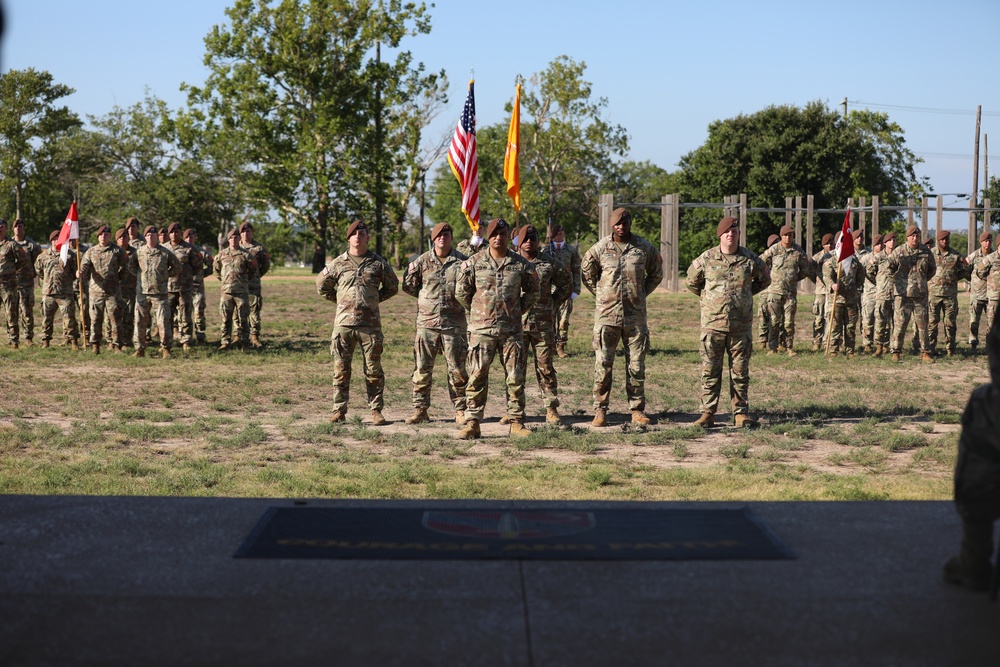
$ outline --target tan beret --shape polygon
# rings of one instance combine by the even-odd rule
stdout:
[[[490,238],[496,233],[505,233],[509,234],[509,225],[503,218],[494,218],[489,223],[487,227],[487,233],[486,238]]]
[[[612,226],[616,225],[619,221],[630,222],[631,218],[630,214],[628,210],[624,208],[618,208],[613,211],[610,219],[610,223]]]
[[[453,229],[449,224],[444,222],[440,222],[432,228],[430,236],[431,241],[433,241],[442,233],[446,231],[453,233]]]
[[[111,230],[109,226],[105,224],[100,226],[96,229],[96,234],[99,235],[106,232],[110,234]]]
[[[882,243],[883,239],[883,235],[881,234],[877,234],[872,238],[873,245],[879,245]]]
[[[174,222],[167,227],[167,233],[169,234],[174,232],[175,231],[181,231],[181,228],[179,224],[180,223]]]
[[[125,228],[121,228],[117,230],[116,231],[114,235],[115,240],[117,241],[126,236],[127,232]]]
[[[992,235],[989,231],[985,231],[980,235],[979,240],[980,242],[984,241],[988,241],[992,240]]]
[[[226,234],[226,239],[229,240],[237,236],[239,232],[238,228],[233,228]]]
[[[951,231],[945,230],[938,231],[936,236],[937,240],[942,240],[950,238]]]
[[[55,241],[59,239],[60,232],[59,230],[55,230],[50,233],[49,238],[50,243]]]
[[[158,232],[157,228],[153,225],[149,225],[147,226],[146,226],[143,232],[143,236],[146,236],[150,234],[150,233],[157,234]]]
[[[365,231],[367,234],[367,228],[364,222],[360,219],[356,219],[349,225],[347,229],[345,238],[350,239],[353,234],[358,231]],[[250,223],[245,223],[240,229],[242,233],[244,227]]]
[[[824,234],[821,240],[821,245],[827,245],[831,244],[833,239],[833,235],[829,233],[825,234]]]
[[[780,240],[780,236],[776,234],[773,234],[768,237],[766,245],[768,248],[772,246]]]
[[[532,224],[527,224],[520,228],[519,233],[518,231],[519,240],[522,244],[529,236],[533,236],[538,241],[539,236],[536,228]]]
[[[138,218],[134,216],[130,216],[130,217],[126,219],[125,226],[127,228],[133,225],[139,226],[140,222]]]
[[[195,232],[193,228],[188,228],[184,229],[183,234],[182,233],[183,238],[193,237],[195,233]]]
[[[253,224],[248,221],[244,221],[239,227],[239,232],[241,233],[247,230],[252,230],[253,228]]]
[[[920,229],[915,225],[911,225],[907,227],[905,235],[908,237],[914,235],[920,235]]]
[[[787,225],[783,225],[779,231],[779,236],[783,236],[787,234],[794,234],[794,230],[791,226]]]
[[[739,221],[733,217],[723,217],[720,221],[717,227],[717,236],[720,237],[731,229],[739,227]]]

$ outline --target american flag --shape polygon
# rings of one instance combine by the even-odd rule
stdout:
[[[476,118],[474,94],[474,81],[470,81],[468,94],[460,121],[457,126],[448,154],[448,160],[452,170],[459,182],[462,192],[462,209],[474,233],[478,232],[480,216],[479,203],[478,160],[476,138]]]

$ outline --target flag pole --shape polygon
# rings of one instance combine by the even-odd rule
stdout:
[[[827,336],[826,355],[828,356],[830,352],[831,336],[834,317],[834,313],[836,308],[837,303],[836,295],[834,295],[833,304],[832,308],[828,314],[829,322],[827,329]],[[838,261],[838,268],[836,285],[837,285],[839,291],[840,282],[842,274],[842,263]]]
[[[82,333],[83,343],[85,350],[88,344],[88,334],[85,314],[84,297],[84,286],[80,272],[82,261],[80,257],[79,246],[79,240],[74,238],[71,242],[71,247],[74,251],[77,267],[78,282],[80,289],[80,300],[79,300],[81,319],[80,320],[80,329]]]

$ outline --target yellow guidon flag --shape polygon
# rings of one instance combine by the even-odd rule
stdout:
[[[521,85],[517,84],[512,114],[505,153],[503,173],[507,186],[507,192],[512,200],[515,210],[520,211],[520,184],[518,159],[520,136],[520,107]]]

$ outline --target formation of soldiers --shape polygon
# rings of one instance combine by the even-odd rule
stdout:
[[[162,358],[170,358],[175,328],[183,350],[207,343],[204,276],[212,271],[220,281],[221,350],[238,345],[243,349],[260,348],[261,277],[270,269],[270,259],[264,247],[253,240],[253,224],[246,222],[229,233],[228,246],[215,256],[197,243],[194,229],[183,230],[176,222],[159,229],[149,224],[140,235],[138,218],[132,217],[112,235],[109,225],[101,225],[96,232],[98,242],[89,248],[82,245],[68,253],[56,249],[59,231],[50,232],[48,250],[24,236],[24,223],[16,219],[13,238],[7,238],[7,222],[0,218],[0,291],[7,322],[9,346],[34,345],[34,293],[36,281],[41,285],[43,319],[39,346],[48,348],[52,342],[56,312],[61,313],[64,344],[75,350],[86,348],[97,354],[108,347],[119,353],[131,344],[137,357],[145,357],[147,348],[156,336]],[[88,340],[81,341],[81,328],[88,333]]]

